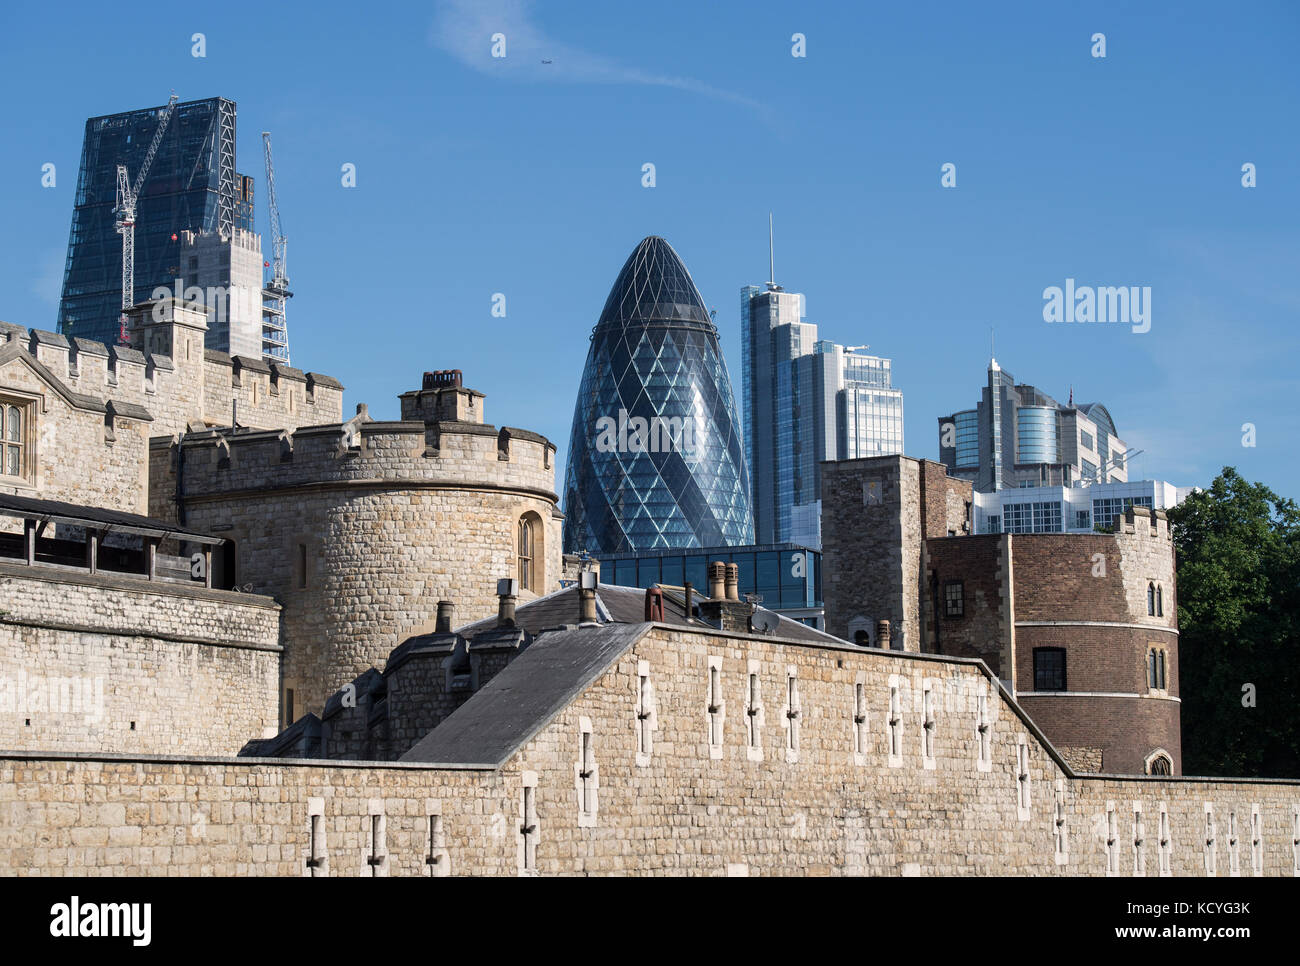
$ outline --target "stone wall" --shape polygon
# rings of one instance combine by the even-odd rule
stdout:
[[[524,601],[558,587],[561,545],[553,443],[525,431],[467,422],[372,422],[362,406],[359,415],[346,423],[281,432],[192,434],[184,439],[184,496],[186,525],[234,541],[235,583],[276,597],[284,607],[285,689],[294,691],[294,712],[319,711],[330,694],[372,665],[381,668],[390,652],[407,637],[432,630],[439,600],[452,600],[463,623],[497,612],[496,580],[518,575],[518,524],[525,517],[537,523],[535,588],[520,591]],[[174,519],[180,439],[154,439],[151,449],[152,514]]]
[[[0,562],[0,748],[56,752],[120,753],[235,754],[246,741],[276,727],[279,683],[278,606],[269,599],[209,590],[202,587],[110,575],[58,571]]]
[[[889,620],[895,648],[919,652],[931,634],[932,612],[921,605],[924,592],[923,542],[926,538],[969,533],[971,483],[946,477],[942,464],[897,455],[822,463],[823,591],[827,632],[851,641],[860,628],[868,627],[874,644],[876,621]]]
[[[20,496],[102,506],[138,513],[146,513],[147,477],[146,463],[151,422],[147,413],[128,407],[130,415],[114,411],[101,399],[74,392],[52,378],[44,363],[31,364],[26,350],[0,343],[0,394],[7,402],[25,404],[28,470],[22,480],[0,476],[0,491]]]
[[[335,422],[341,420],[343,386],[333,378],[258,359],[205,350],[206,314],[169,300],[163,304],[155,321],[152,302],[134,308],[130,347],[110,345],[9,324],[0,324],[0,344],[6,340],[23,346],[71,390],[103,400],[114,400],[144,407],[153,418],[155,435],[182,432],[188,424],[230,425],[232,402],[237,402],[240,425],[259,428],[289,428]]]
[[[1300,782],[1073,775],[976,661],[791,642],[652,625],[503,762],[453,767],[243,760],[119,760],[9,754],[0,763],[0,869],[7,873],[300,875],[307,871],[313,812],[320,812],[322,872],[333,875],[406,874],[839,874],[1121,875],[1206,874],[1210,854],[1216,874],[1251,874],[1256,829],[1262,875],[1295,875]],[[721,661],[722,744],[709,747],[709,659]],[[637,733],[641,675],[653,685],[650,745],[640,750]],[[752,747],[745,710],[750,672],[761,678],[759,741]],[[585,779],[579,753],[582,730],[592,733],[594,764]],[[890,736],[891,688],[897,692],[898,745]],[[429,865],[430,815],[436,815],[437,859]],[[523,825],[536,845],[535,863],[526,863]],[[523,816],[524,786],[532,788],[535,814]],[[788,708],[789,676],[797,680],[795,708]],[[382,858],[370,865],[377,827]],[[982,753],[980,722],[987,724],[987,755]]]

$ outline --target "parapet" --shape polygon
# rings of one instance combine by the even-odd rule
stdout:
[[[184,493],[196,495],[326,484],[383,484],[481,486],[487,489],[520,489],[554,498],[554,444],[538,433],[507,427],[500,429],[477,421],[404,419],[397,421],[374,421],[363,404],[354,417],[346,422],[300,427],[295,430],[252,431],[215,428],[154,442],[153,448],[184,446]],[[482,394],[455,386],[453,390],[482,398]]]

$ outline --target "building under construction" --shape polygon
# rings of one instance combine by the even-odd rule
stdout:
[[[151,298],[160,287],[207,305],[209,318],[208,347],[233,354],[258,355],[289,362],[284,306],[288,290],[281,257],[265,290],[262,283],[262,238],[254,230],[253,178],[236,172],[236,105],[232,100],[216,97],[87,119],[58,320],[61,334],[110,343],[118,339],[125,309]],[[138,190],[129,192],[129,179],[134,179]],[[272,212],[272,225],[278,225],[278,213]]]

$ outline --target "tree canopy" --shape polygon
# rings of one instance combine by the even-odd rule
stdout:
[[[1169,511],[1177,560],[1183,770],[1184,774],[1265,777],[1300,777],[1300,652],[1300,511],[1294,501],[1280,497],[1263,484],[1249,482],[1227,466],[1208,488],[1194,492],[1179,506]]]

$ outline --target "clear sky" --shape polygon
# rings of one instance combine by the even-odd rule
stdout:
[[[767,211],[776,219],[776,281],[807,296],[808,315],[825,337],[890,357],[905,400],[907,454],[937,459],[937,417],[976,403],[994,326],[999,364],[1064,401],[1104,401],[1130,445],[1145,450],[1130,470],[1183,485],[1206,485],[1225,463],[1291,497],[1300,497],[1300,419],[1297,415],[1300,277],[1300,3],[965,3],[567,2],[327,3],[6,4],[0,16],[0,200],[0,320],[54,329],[85,118],[164,103],[173,87],[184,101],[220,95],[238,102],[238,169],[257,178],[258,229],[267,237],[260,131],[271,130],[293,290],[288,319],[294,365],[338,376],[376,418],[397,418],[397,393],[417,386],[422,370],[463,368],[468,384],[487,393],[487,419],[540,431],[560,445],[559,480],[588,336],[623,260],[644,235],[661,234],[676,248],[717,317],[734,386],[740,391],[739,287],[767,279]],[[1043,290],[1070,278],[1079,285],[1151,287],[1151,326],[1045,323]],[[494,32],[506,34],[506,58],[491,57]],[[956,188],[940,186],[943,164],[956,165]],[[56,187],[40,186],[44,163],[56,164]],[[1244,163],[1256,165],[1257,188],[1242,187]],[[341,186],[343,164],[356,165],[356,188]],[[1106,58],[1091,56],[1095,32],[1106,34]],[[792,57],[792,34],[806,35],[806,57]],[[641,186],[644,163],[656,165],[656,187]],[[506,317],[492,317],[493,294],[506,295]],[[192,57],[192,34],[202,32],[207,56]],[[1254,423],[1257,446],[1243,447],[1243,423]]]

